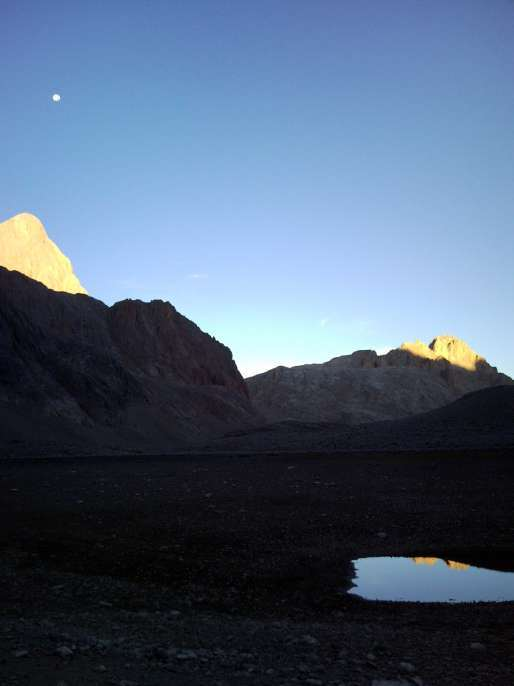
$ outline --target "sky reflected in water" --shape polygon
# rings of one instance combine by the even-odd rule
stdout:
[[[371,600],[438,602],[462,602],[485,601],[495,602],[509,600],[514,600],[514,573],[474,567],[461,562],[429,557],[371,557],[359,559],[353,562],[356,574],[353,580],[354,586],[349,593]]]

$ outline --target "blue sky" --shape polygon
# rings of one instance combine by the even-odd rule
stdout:
[[[514,375],[514,3],[507,0],[323,0],[109,1],[3,0],[0,18],[3,59],[0,68],[1,111],[0,221],[24,210],[38,214],[51,236],[73,261],[77,273],[91,294],[109,303],[128,297],[163,298],[231,348],[243,373],[273,366],[323,360],[361,348],[383,349],[418,338],[427,342],[440,332],[457,334],[504,371]],[[58,104],[50,99],[55,91],[63,97]]]

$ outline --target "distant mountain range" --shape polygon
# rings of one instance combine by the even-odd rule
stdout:
[[[224,449],[246,445],[279,445],[286,450],[300,435],[306,446],[351,444],[347,427],[386,420],[400,420],[445,406],[470,392],[513,383],[458,339],[440,335],[428,346],[419,342],[404,345],[382,356],[370,350],[339,357],[324,363],[288,368],[280,367],[243,381],[229,349],[201,330],[166,301],[125,300],[110,307],[87,295],[69,260],[49,238],[41,222],[31,214],[20,214],[0,225],[0,445],[4,454],[93,453],[131,450],[163,452],[216,443],[216,437],[228,434],[218,445]],[[379,448],[387,438],[374,429],[368,432]]]
[[[500,373],[462,341],[452,336],[438,336],[428,346],[420,342],[406,343],[384,355],[378,355],[375,351],[365,350],[335,358],[325,363],[303,365],[290,368],[279,367],[246,379],[252,403],[268,422],[291,420],[310,422],[327,421],[354,424],[391,419],[398,419],[444,406],[469,392],[492,386],[513,383],[509,377]]]

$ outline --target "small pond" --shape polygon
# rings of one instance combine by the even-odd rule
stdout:
[[[429,557],[370,557],[353,561],[355,571],[354,586],[349,593],[371,600],[437,602],[464,602],[485,601],[494,602],[514,600],[514,573],[476,567],[456,561]]]

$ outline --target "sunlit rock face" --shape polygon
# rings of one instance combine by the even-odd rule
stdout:
[[[251,399],[257,410],[271,422],[289,420],[308,422],[326,421],[359,424],[383,420],[394,420],[437,409],[449,404],[468,393],[496,385],[511,384],[512,380],[490,365],[464,342],[453,336],[437,336],[429,345],[421,342],[406,343],[382,356],[371,350],[357,351],[350,355],[341,356],[321,364],[308,364],[290,368],[279,367],[247,379]]]
[[[480,365],[487,364],[484,358],[471,349],[469,345],[463,341],[453,336],[445,335],[434,338],[432,342],[428,345],[419,341],[403,343],[400,348],[418,357],[431,360],[444,359],[454,365],[474,372]]]
[[[15,270],[43,284],[53,290],[75,294],[79,293],[86,294],[86,291],[73,271],[72,263],[60,250],[48,236],[43,225],[37,217],[28,213],[22,213],[0,224],[0,265],[10,270]]]
[[[439,336],[432,341],[430,347],[437,356],[448,360],[451,364],[456,365],[469,370],[474,371],[482,364],[486,363],[485,359],[472,350],[465,342],[452,336]]]

